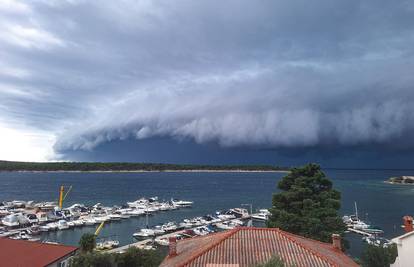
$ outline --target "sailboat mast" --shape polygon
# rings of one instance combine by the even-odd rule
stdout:
[[[357,205],[356,201],[354,202],[355,208],[355,215],[357,219],[359,219],[358,216],[358,212]]]

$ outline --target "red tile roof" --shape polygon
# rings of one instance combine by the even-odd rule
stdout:
[[[55,262],[76,251],[78,247],[60,245],[48,244],[28,241],[8,239],[9,238],[0,238],[0,266],[15,267],[21,267],[25,266],[36,267],[43,267]]]
[[[317,241],[288,233],[276,228],[263,228],[244,227],[196,238],[182,240],[177,242],[177,256],[172,257],[168,256],[159,267],[221,266],[234,266],[243,267],[265,262],[275,255],[279,256],[285,263],[298,267],[354,267],[358,266],[355,262],[341,251],[335,248],[330,244]]]

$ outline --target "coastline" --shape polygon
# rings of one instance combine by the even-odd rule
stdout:
[[[193,173],[191,172],[198,173],[236,173],[288,173],[290,170],[205,170],[196,169],[192,170],[108,170],[110,171],[94,170],[84,171],[78,170],[74,171],[66,170],[44,171],[19,170],[12,171],[0,170],[0,172],[7,172],[40,173],[148,173],[165,172],[172,173],[176,172],[177,173],[186,172]]]

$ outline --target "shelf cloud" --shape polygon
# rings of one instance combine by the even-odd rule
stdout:
[[[55,157],[68,151],[93,150],[103,144],[117,140],[159,138],[189,139],[201,144],[214,142],[223,147],[286,148],[369,145],[382,146],[396,143],[395,149],[414,147],[411,140],[414,124],[414,74],[414,4],[410,1],[389,2],[384,0],[360,1],[305,0],[256,2],[248,1],[133,1],[127,0],[102,2],[77,0],[65,1],[0,1],[0,57],[0,122],[10,128],[46,132]]]

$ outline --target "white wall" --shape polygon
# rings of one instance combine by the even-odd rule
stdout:
[[[391,267],[410,267],[414,266],[414,234],[412,234],[402,239],[398,239],[398,238],[392,240],[397,244],[398,252],[398,256],[394,264],[391,264]]]

